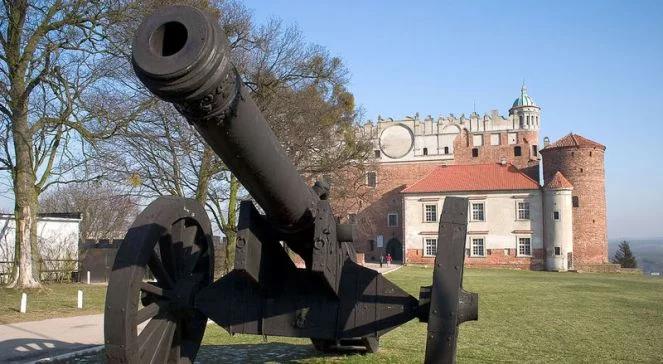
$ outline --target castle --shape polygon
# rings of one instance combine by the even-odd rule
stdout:
[[[377,123],[367,122],[360,129],[373,141],[375,167],[366,174],[366,188],[373,191],[372,197],[358,204],[356,210],[349,213],[346,219],[359,225],[356,247],[370,261],[387,254],[406,263],[432,264],[437,248],[437,225],[445,196],[460,196],[469,198],[470,205],[466,251],[466,265],[472,266],[564,271],[608,263],[607,249],[604,156],[605,146],[572,133],[553,143],[544,138],[543,148],[539,148],[540,108],[529,95],[523,84],[520,95],[511,106],[508,116],[499,115],[496,110],[482,116],[476,114],[422,119],[417,115],[400,120],[378,118]],[[543,183],[539,182],[541,165],[543,172]]]

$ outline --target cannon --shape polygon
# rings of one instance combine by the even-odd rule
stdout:
[[[231,333],[311,338],[314,348],[324,351],[352,348],[370,352],[377,352],[381,335],[415,318],[428,323],[425,361],[429,363],[449,363],[454,362],[459,323],[478,318],[478,295],[462,290],[463,265],[468,211],[466,199],[449,197],[445,200],[439,227],[439,244],[431,286],[422,287],[418,298],[408,294],[376,271],[357,264],[352,225],[337,223],[328,199],[330,186],[318,181],[311,188],[292,164],[245,87],[230,59],[230,49],[225,35],[215,20],[199,9],[186,6],[170,6],[158,10],[142,22],[133,40],[132,61],[137,76],[150,92],[173,105],[199,133],[248,191],[261,210],[251,201],[240,202],[234,269],[214,282],[213,274],[214,260],[211,225],[204,207],[194,200],[174,197],[161,197],[152,202],[135,220],[118,251],[110,277],[106,300],[104,329],[107,360],[112,363],[191,363],[198,352],[208,318]],[[288,248],[299,255],[305,263],[305,268],[298,268],[289,256]]]

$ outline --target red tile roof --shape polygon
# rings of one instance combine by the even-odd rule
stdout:
[[[605,146],[601,144],[581,136],[573,133],[568,134],[557,141],[545,147],[543,150],[551,149],[555,148],[572,147],[591,147],[600,148],[605,150]]]
[[[459,192],[466,191],[492,191],[515,190],[534,190],[539,188],[539,184],[511,164],[507,164],[491,163],[493,164],[459,165],[440,166],[436,168],[427,175],[418,181],[404,189],[401,193]]]
[[[549,189],[564,189],[573,188],[573,186],[564,176],[560,171],[557,171],[553,177],[544,187],[544,188]]]

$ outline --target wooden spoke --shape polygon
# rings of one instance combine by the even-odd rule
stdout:
[[[176,277],[179,278],[184,276],[183,265],[182,259],[184,258],[185,254],[185,250],[183,246],[183,236],[185,228],[185,219],[180,219],[173,224],[171,228],[170,234],[171,238],[171,245],[170,247],[173,254],[173,263],[175,267],[174,272],[176,272]]]
[[[138,310],[136,317],[136,324],[139,325],[144,322],[156,316],[160,311],[160,306],[155,302],[153,302],[148,305]]]
[[[201,247],[197,244],[201,243],[196,240],[199,230],[196,224],[192,226],[186,227],[183,233],[183,243],[184,253],[181,257],[180,261],[182,266],[180,268],[183,276],[188,276],[193,272],[201,256]]]
[[[171,291],[157,286],[151,282],[142,282],[141,285],[140,290],[159,297],[163,297],[165,298],[170,297]]]
[[[176,325],[167,317],[159,317],[150,321],[143,330],[138,337],[139,347],[140,363],[165,363],[170,353],[170,349]]]
[[[182,338],[182,330],[183,320],[179,320],[177,323],[176,328],[174,333],[170,351],[168,363],[179,364],[184,363],[180,360],[181,354],[180,350]]]
[[[170,288],[174,288],[174,282],[170,275],[166,270],[160,258],[158,253],[156,251],[152,251],[148,264],[149,267],[152,273],[158,282]]]
[[[202,316],[191,320],[188,320],[182,323],[182,335],[180,345],[180,362],[188,363],[192,363],[199,348],[207,321],[206,317]]]
[[[166,233],[159,241],[158,246],[159,254],[165,268],[170,274],[173,280],[177,280],[178,275],[177,270],[177,260],[179,252],[175,247],[175,239],[171,233]]]

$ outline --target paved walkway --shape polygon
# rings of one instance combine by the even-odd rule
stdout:
[[[382,274],[386,274],[394,271],[397,270],[402,267],[402,265],[393,263],[389,266],[388,267],[386,263],[384,263],[382,268],[380,268],[380,264],[378,263],[365,263],[364,266],[368,268],[370,268],[379,272]]]
[[[103,340],[103,314],[71,317],[19,323],[0,325],[0,363],[25,363],[102,344]]]

